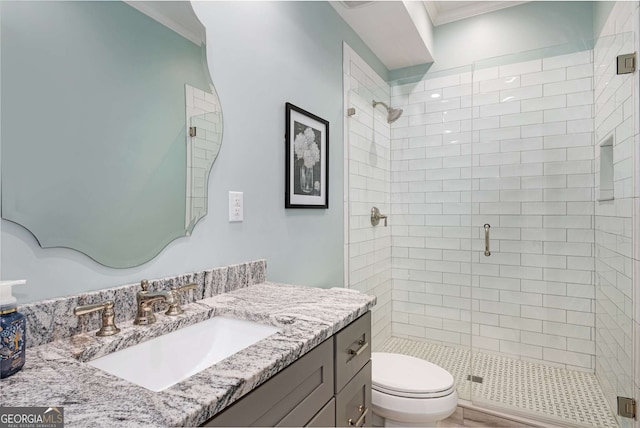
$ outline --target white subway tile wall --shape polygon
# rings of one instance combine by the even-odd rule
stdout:
[[[374,350],[382,345],[391,335],[392,284],[391,279],[391,227],[385,227],[383,222],[373,228],[370,221],[371,208],[376,205],[382,214],[391,214],[391,186],[390,127],[386,120],[386,111],[382,106],[372,107],[372,100],[390,103],[390,87],[352,49],[344,44],[345,115],[348,108],[355,108],[356,114],[347,118],[345,124],[345,221],[347,225],[345,254],[348,275],[347,282],[350,288],[377,296],[378,301],[372,312],[372,332]]]
[[[595,262],[596,298],[595,302],[596,334],[596,374],[611,406],[616,409],[616,396],[638,397],[638,384],[640,377],[636,375],[634,386],[633,340],[634,336],[633,281],[638,291],[638,272],[634,275],[633,263],[640,257],[640,252],[634,255],[632,246],[633,228],[638,228],[639,213],[633,209],[638,193],[634,186],[634,176],[637,172],[639,159],[633,148],[638,142],[638,81],[637,74],[616,75],[616,55],[638,51],[638,2],[616,2],[594,49],[594,91],[595,183],[600,183],[600,154],[599,145],[608,137],[613,136],[614,200],[595,202]],[[617,418],[621,427],[630,428],[634,426],[633,419]],[[635,340],[637,345],[639,329],[636,315]],[[580,349],[583,343],[577,342],[572,345]]]
[[[392,99],[402,108],[412,105],[405,124],[392,125],[391,133],[393,284],[392,336],[477,348],[483,351],[590,372],[595,368],[594,274],[594,155],[591,124],[593,116],[592,51],[559,56],[459,73],[392,88]],[[490,224],[491,257],[484,257],[484,223]]]

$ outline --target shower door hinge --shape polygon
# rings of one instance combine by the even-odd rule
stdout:
[[[618,415],[622,417],[629,418],[634,418],[635,420],[636,414],[636,401],[631,398],[617,396],[618,411]]]
[[[635,53],[621,55],[617,56],[617,73],[618,75],[622,74],[626,74],[635,72],[636,68],[636,53]]]
[[[196,127],[189,127],[189,136],[192,137],[196,137],[197,133]]]

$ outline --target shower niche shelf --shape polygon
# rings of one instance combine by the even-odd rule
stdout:
[[[614,193],[613,180],[614,174],[613,151],[613,134],[606,137],[599,145],[599,158],[600,162],[598,191],[597,194],[597,202],[606,201],[610,201],[614,199]]]

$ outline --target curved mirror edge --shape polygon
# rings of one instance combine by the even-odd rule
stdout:
[[[156,257],[175,240],[186,237],[188,235],[179,235],[169,238],[149,252],[137,257],[129,255],[121,259],[112,259],[108,262],[95,253],[94,249],[80,246],[77,242],[70,243],[58,242],[49,242],[45,244],[38,239],[38,235],[31,228],[16,221],[3,216],[2,218],[18,226],[29,233],[42,249],[61,249],[70,250],[83,255],[89,258],[95,262],[105,267],[119,269],[133,268],[138,267],[152,260]],[[153,251],[153,256],[148,255]]]
[[[65,234],[59,234],[66,229],[58,226],[51,226],[50,215],[46,210],[38,209],[41,224],[36,224],[27,219],[21,218],[21,214],[28,210],[13,209],[20,203],[6,203],[7,199],[3,200],[1,217],[28,230],[42,248],[67,248],[83,253],[101,265],[114,268],[127,268],[139,266],[153,259],[174,240],[192,233],[196,225],[207,213],[207,184],[212,166],[218,155],[222,140],[222,112],[218,96],[212,83],[206,55],[206,46],[202,43],[198,47],[199,62],[203,70],[202,75],[206,79],[201,87],[211,92],[201,91],[200,100],[196,100],[196,110],[184,116],[185,123],[174,141],[185,141],[184,147],[193,147],[194,162],[191,163],[192,170],[183,165],[185,172],[182,179],[184,194],[192,197],[185,197],[184,211],[181,232],[175,232],[176,228],[153,229],[153,238],[139,239],[127,232],[121,235],[133,237],[130,241],[120,240],[107,230],[93,242],[88,242],[81,230]],[[3,139],[3,179],[2,184],[4,196],[13,180],[5,178],[9,161],[5,156],[6,139]],[[166,5],[180,3],[182,8],[186,3],[193,17],[201,25],[189,2],[146,2]],[[129,195],[122,198],[133,202],[133,209],[138,208],[144,209],[143,201]],[[190,137],[188,128],[193,124],[200,127],[200,134],[196,137]],[[77,206],[87,207],[82,204],[65,204],[71,210],[78,211]],[[101,216],[106,217],[110,214],[103,207],[110,204],[103,204],[97,208],[102,209]],[[161,161],[155,169],[167,170]],[[47,224],[56,229],[50,237],[51,232],[46,229]],[[22,167],[12,169],[18,176]],[[191,218],[186,215],[187,208],[191,208]],[[206,106],[197,105],[199,101],[204,101]],[[128,165],[127,171],[135,169]],[[146,159],[143,153],[139,158]],[[188,181],[190,175],[194,180]],[[41,192],[34,197],[45,194]],[[44,179],[50,178],[45,174]],[[178,169],[173,167],[168,170]]]

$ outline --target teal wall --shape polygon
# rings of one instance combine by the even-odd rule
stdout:
[[[593,32],[594,38],[598,38],[608,17],[616,2],[614,1],[594,1],[593,4]]]
[[[476,61],[558,46],[557,54],[579,51],[592,48],[594,36],[593,29],[593,17],[594,2],[584,1],[543,1],[532,2],[434,27],[434,64],[390,71],[390,80],[392,84],[401,84],[419,80],[427,73],[432,73],[469,65]],[[527,60],[526,54],[521,57],[511,56],[509,60],[514,61]]]
[[[192,236],[175,240],[149,263],[130,269],[112,269],[99,265],[80,253],[64,249],[41,249],[30,233],[11,222],[2,221],[2,278],[25,278],[30,282],[15,294],[23,302],[136,282],[143,278],[155,278],[261,258],[268,260],[268,280],[318,286],[334,286],[343,284],[343,205],[342,40],[346,41],[386,79],[388,72],[327,2],[203,2],[198,6],[207,10],[208,53],[212,77],[222,103],[224,122],[223,144],[209,180],[209,213],[195,228]],[[329,210],[284,209],[284,102],[290,102],[330,121],[330,141]],[[244,223],[228,223],[228,194],[230,190],[244,192]]]
[[[467,19],[435,27],[434,34],[435,41],[434,54],[435,63],[432,71],[463,66],[477,60],[483,59],[570,43],[574,45],[576,51],[592,48],[593,32],[593,3],[576,1],[546,1],[544,2],[530,2],[522,5]]]

